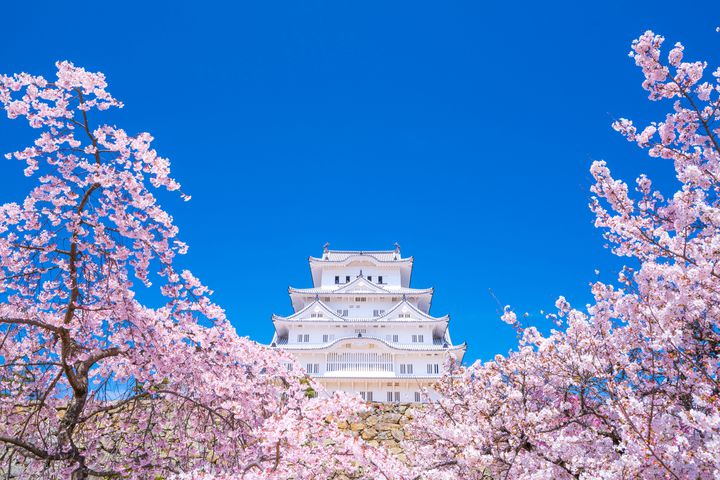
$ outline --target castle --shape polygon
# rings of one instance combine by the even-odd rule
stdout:
[[[313,288],[288,288],[294,313],[288,316],[273,315],[272,319],[275,329],[272,346],[292,353],[304,369],[330,391],[339,390],[359,394],[364,400],[379,402],[421,402],[428,398],[420,392],[437,381],[442,372],[444,363],[450,354],[461,363],[466,349],[466,344],[453,345],[448,328],[449,316],[433,317],[429,312],[433,297],[433,288],[410,288],[413,257],[402,258],[398,245],[392,251],[345,251],[329,250],[327,244],[320,258],[309,257]]]

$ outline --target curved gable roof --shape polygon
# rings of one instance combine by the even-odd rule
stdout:
[[[403,307],[407,308],[426,321],[435,323],[440,322],[448,322],[450,318],[448,314],[441,317],[434,317],[424,312],[406,300],[401,301],[381,315],[377,317],[362,317],[358,318],[350,317],[344,317],[339,315],[319,299],[315,300],[300,310],[286,317],[273,314],[272,319],[274,323],[276,320],[283,321],[293,321],[297,320],[305,322],[326,322],[329,320],[314,318],[299,319],[302,315],[314,306],[317,306],[327,314],[329,319],[341,322],[414,322],[418,320],[414,318],[406,319],[392,319],[388,318]]]
[[[352,281],[334,290],[333,293],[390,293],[386,289],[370,281],[363,276],[358,276]]]

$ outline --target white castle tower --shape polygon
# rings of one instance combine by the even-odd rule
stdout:
[[[402,258],[398,244],[395,249],[387,251],[336,251],[325,248],[321,258],[309,257],[313,288],[301,289],[290,287],[289,291],[294,313],[286,317],[272,315],[275,331],[272,346],[293,353],[304,369],[330,391],[339,390],[359,394],[367,401],[416,402],[424,400],[419,389],[431,385],[440,375],[448,355],[453,355],[461,363],[466,348],[465,344],[453,346],[448,329],[449,316],[432,317],[429,313],[433,295],[433,288],[419,289],[409,288],[414,258]]]

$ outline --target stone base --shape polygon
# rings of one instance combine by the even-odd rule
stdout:
[[[343,422],[338,426],[344,430],[350,430],[353,435],[359,436],[370,445],[383,447],[403,462],[407,462],[407,458],[401,446],[401,442],[406,439],[405,425],[414,417],[417,408],[421,408],[422,404],[404,403],[368,403],[369,410],[359,414],[358,423],[350,423]]]

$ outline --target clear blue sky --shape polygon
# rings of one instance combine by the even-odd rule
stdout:
[[[638,72],[627,57],[630,41],[648,28],[687,45],[687,58],[717,60],[719,7],[705,1],[703,10],[674,2],[394,2],[145,2],[7,2],[0,11],[4,39],[0,45],[0,71],[52,74],[54,60],[63,59],[106,73],[113,93],[127,105],[112,121],[132,132],[151,131],[160,153],[171,158],[176,176],[193,199],[190,203],[163,197],[191,248],[183,262],[212,287],[240,334],[266,343],[272,337],[271,313],[287,314],[291,309],[286,288],[310,286],[307,256],[319,255],[326,240],[336,249],[384,249],[399,241],[405,254],[415,256],[414,287],[436,286],[432,314],[451,313],[453,340],[469,342],[468,361],[505,352],[514,344],[514,332],[497,318],[497,308],[487,289],[492,288],[499,299],[536,319],[562,294],[577,305],[589,301],[588,283],[598,277],[612,279],[620,264],[605,249],[587,208],[591,180],[587,170],[593,159],[606,159],[615,171],[631,181],[641,171],[672,184],[670,166],[646,158],[610,128],[612,117],[625,116],[642,121],[657,118],[661,110],[646,101]],[[1,160],[0,202],[19,201],[27,189],[20,163]],[[0,117],[0,152],[26,145],[30,129]]]

